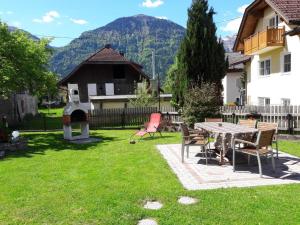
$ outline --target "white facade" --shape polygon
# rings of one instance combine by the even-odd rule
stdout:
[[[232,104],[240,101],[240,97],[241,81],[242,72],[230,72],[232,73],[227,73],[225,77],[222,81],[223,87],[223,98],[224,104]]]
[[[284,47],[280,47],[268,49],[262,53],[252,56],[251,62],[247,63],[245,68],[246,68],[248,78],[247,87],[247,104],[252,105],[289,105],[287,104],[296,105],[300,105],[300,35],[292,36],[286,35],[286,43]],[[264,13],[264,17],[258,21],[256,33],[265,29],[270,25],[270,19],[275,17],[276,13],[271,8],[267,8]],[[295,26],[289,26],[279,19],[278,27],[285,27],[285,31],[290,31]],[[286,69],[284,66],[284,57],[289,54],[291,55],[291,63],[289,64],[288,56],[286,56]],[[265,76],[260,74],[265,73],[260,70],[267,71]],[[285,68],[288,72],[284,72]],[[267,63],[260,63],[264,61]]]

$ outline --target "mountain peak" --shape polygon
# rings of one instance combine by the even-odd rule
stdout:
[[[153,16],[149,16],[144,14],[138,14],[133,16],[134,17],[145,17],[148,18]]]
[[[71,72],[75,67],[92,54],[98,50],[104,47],[107,43],[111,43],[113,49],[117,51],[126,53],[126,58],[140,64],[144,67],[146,74],[152,74],[152,53],[153,49],[156,49],[156,61],[157,59],[156,70],[161,77],[164,77],[169,67],[173,62],[175,56],[179,46],[185,34],[185,28],[173,22],[159,19],[155,17],[140,14],[133,16],[119,18],[104,26],[97,28],[94,30],[84,32],[79,38],[75,39],[67,46],[57,49],[51,61],[51,70],[63,76],[64,76]]]

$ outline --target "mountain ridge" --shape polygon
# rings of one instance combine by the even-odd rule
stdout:
[[[84,32],[77,38],[71,41],[68,45],[56,49],[50,63],[51,69],[63,77],[72,71],[76,66],[95,52],[103,47],[107,44],[111,44],[114,49],[121,52],[124,52],[127,59],[143,65],[144,71],[148,74],[152,74],[151,66],[152,54],[152,50],[155,50],[156,54],[156,61],[157,73],[163,77],[171,64],[172,64],[177,52],[179,46],[185,34],[185,28],[171,21],[157,18],[141,14],[136,16],[118,18],[104,26],[88,31]]]

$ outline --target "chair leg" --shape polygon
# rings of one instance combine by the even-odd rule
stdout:
[[[212,158],[212,151],[210,146],[210,142],[208,142],[208,148],[210,157],[210,161]]]
[[[233,147],[233,162],[232,160],[233,166],[233,172],[235,172],[235,144]]]
[[[278,146],[278,141],[276,141],[276,156],[277,160],[279,157],[278,154],[279,156],[278,151],[279,151]]]
[[[185,146],[183,143],[182,146],[181,151],[182,163],[184,163],[184,152]]]
[[[271,155],[272,164],[273,172],[275,172],[275,164],[274,155],[272,154],[274,154],[272,150]]]
[[[207,149],[204,145],[203,149],[204,147],[206,161],[206,165],[208,165],[207,151]]]
[[[261,178],[262,178],[262,168],[260,156],[258,150],[257,153],[257,157],[259,169],[259,173]]]
[[[187,154],[187,158],[189,158],[189,146],[186,147]]]

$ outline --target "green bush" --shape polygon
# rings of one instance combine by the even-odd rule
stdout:
[[[216,85],[212,83],[204,83],[200,86],[197,86],[190,89],[185,93],[184,98],[184,104],[182,112],[183,120],[190,126],[197,122],[203,122],[207,118],[219,117],[219,109],[221,104],[221,100],[219,96],[219,92]]]

